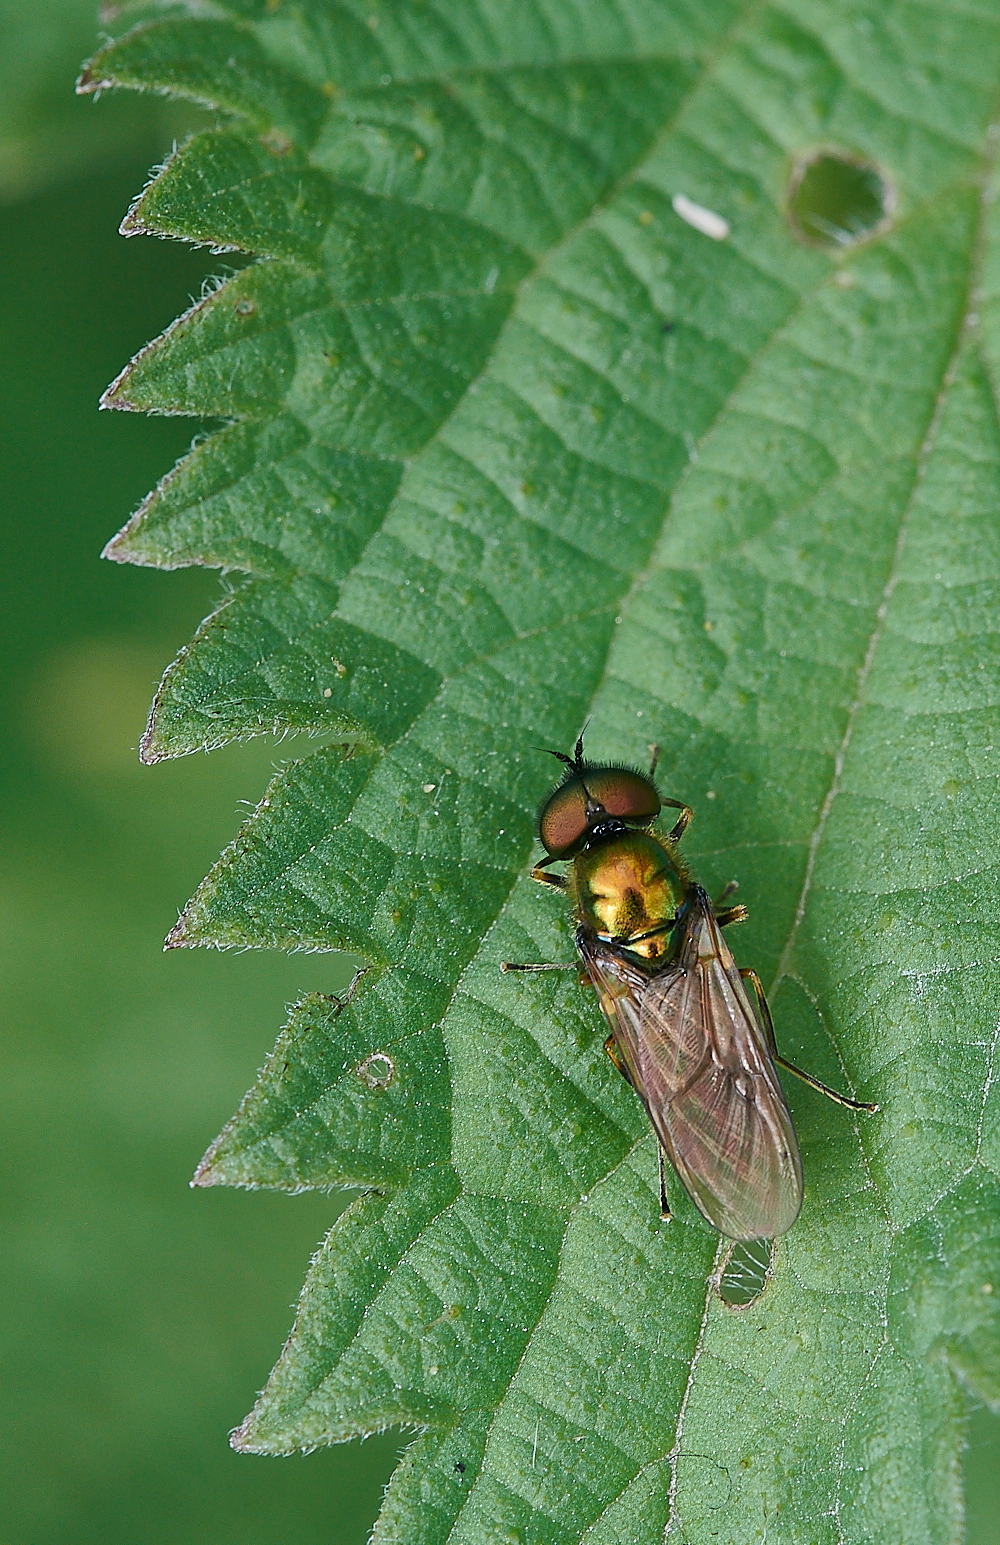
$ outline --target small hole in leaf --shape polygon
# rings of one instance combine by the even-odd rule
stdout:
[[[751,1241],[737,1243],[730,1254],[723,1271],[719,1286],[719,1295],[724,1303],[734,1308],[743,1308],[755,1301],[763,1291],[770,1276],[773,1257],[773,1242],[764,1238]]]
[[[804,244],[835,250],[852,246],[881,232],[887,227],[895,208],[895,193],[891,184],[875,165],[863,159],[839,152],[821,151],[797,161],[789,184],[788,215],[793,234]]]
[[[370,1089],[379,1090],[387,1088],[395,1075],[395,1067],[393,1061],[387,1054],[377,1051],[368,1055],[358,1066],[357,1073]]]
[[[276,156],[282,157],[292,149],[293,141],[290,137],[276,128],[273,128],[259,137],[262,145]]]

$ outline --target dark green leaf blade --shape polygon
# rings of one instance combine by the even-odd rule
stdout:
[[[92,93],[115,86],[125,86],[188,98],[206,107],[224,109],[245,117],[259,132],[276,134],[309,145],[330,103],[323,93],[271,60],[257,35],[246,27],[208,19],[173,18],[148,25],[140,25],[95,55],[85,66],[76,87],[79,93]]]
[[[304,1005],[281,1043],[301,1064],[289,1084],[277,1056],[207,1162],[204,1178],[269,1185],[372,1183],[395,1189],[358,1205],[362,1244],[335,1230],[309,1278],[295,1332],[238,1444],[281,1453],[395,1423],[428,1426],[390,1488],[379,1539],[551,1541],[751,1540],[781,1524],[792,1539],[943,1541],[958,1529],[959,1381],[995,1400],[996,1328],[987,1269],[997,1228],[996,964],[991,823],[996,412],[989,369],[996,356],[994,206],[980,200],[989,165],[1000,17],[827,6],[750,13],[726,35],[656,6],[633,11],[628,45],[602,6],[492,11],[453,7],[420,20],[404,5],[376,18],[306,162],[230,133],[194,144],[142,201],[148,227],[286,256],[243,273],[138,362],[111,394],[121,404],[288,424],[290,455],[389,456],[393,471],[364,504],[365,549],[336,569],[290,493],[291,574],[278,520],[262,541],[246,487],[201,519],[195,461],[119,541],[189,562],[236,555],[254,578],[165,684],[153,729],[168,755],[265,727],[331,729],[361,742],[353,759],[326,749],[283,775],[184,913],[171,944],[304,944],[355,951],[376,968],[350,1005],[369,1027],[359,1041],[325,1043],[321,1005]],[[807,1168],[807,1202],[760,1298],[738,1314],[719,1300],[717,1243],[682,1199],[668,1230],[657,1223],[655,1153],[638,1104],[602,1057],[597,1009],[567,975],[519,982],[497,971],[503,958],[573,958],[566,909],[523,879],[545,767],[533,746],[568,747],[588,713],[590,752],[642,759],[661,742],[663,786],[699,811],[688,846],[707,884],[740,877],[753,917],[739,953],[773,981],[781,1047],[822,1077],[883,1104],[868,1125],[790,1089]],[[896,191],[893,229],[844,258],[796,247],[782,218],[790,158],[838,141],[884,167]],[[413,661],[427,686],[387,701],[391,672],[377,670],[349,709],[317,670],[334,629]],[[318,85],[334,33],[306,9],[259,37]],[[402,315],[411,248],[425,291],[419,360],[402,362],[374,322],[380,301]],[[394,1057],[400,1033],[427,1052],[394,1087],[362,1090],[363,1047]],[[426,1090],[447,1072],[452,1107],[419,1150]],[[644,103],[609,131],[585,103],[629,89]],[[676,57],[656,62],[651,40],[671,26]],[[380,211],[369,245],[357,210]],[[225,487],[226,440],[209,488]],[[345,326],[358,350],[341,369]],[[518,53],[536,36],[535,72]]]

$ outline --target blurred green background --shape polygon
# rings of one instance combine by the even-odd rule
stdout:
[[[395,1434],[289,1461],[233,1455],[225,1435],[246,1413],[280,1349],[309,1256],[345,1198],[188,1191],[186,1181],[273,1043],[287,1001],[306,988],[337,989],[348,975],[336,957],[160,953],[161,938],[275,766],[275,747],[262,743],[142,770],[134,753],[158,674],[219,596],[218,577],[198,570],[164,575],[99,562],[100,547],[191,440],[192,422],[97,413],[97,395],[133,353],[189,303],[221,260],[176,244],[118,238],[117,222],[186,119],[159,98],[75,99],[72,80],[97,37],[91,0],[0,0],[0,224],[4,280],[0,327],[6,589],[0,778],[4,798],[0,893],[5,941],[1,971],[5,1032],[3,1225],[8,1257],[0,1313],[8,1387],[0,1452],[4,1545],[313,1545],[363,1545],[403,1439]],[[1000,1545],[1000,1419],[972,1410],[966,1459],[969,1545]]]
[[[91,7],[31,3],[0,13],[0,219],[3,284],[0,322],[5,570],[0,901],[5,946],[0,967],[7,1046],[3,1090],[5,1253],[0,1321],[7,1389],[0,1454],[0,1540],[5,1545],[181,1545],[363,1545],[403,1440],[398,1434],[289,1461],[234,1455],[226,1437],[250,1407],[286,1336],[309,1257],[346,1198],[188,1190],[189,1175],[270,1050],[287,1002],[305,988],[337,989],[349,974],[334,956],[160,952],[163,934],[240,819],[242,798],[257,801],[280,753],[268,742],[142,770],[135,751],[158,674],[219,596],[219,577],[201,570],[168,575],[100,562],[101,545],[189,443],[195,423],[97,412],[97,396],[131,354],[189,304],[220,259],[179,245],[117,236],[121,214],[182,125],[157,98],[92,101],[73,97],[74,75],[97,35]]]

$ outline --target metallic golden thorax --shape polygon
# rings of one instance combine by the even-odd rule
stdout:
[[[660,840],[645,831],[627,831],[594,843],[574,860],[570,880],[579,921],[599,935],[619,940],[634,937],[674,918],[684,890],[677,861]],[[669,948],[670,932],[662,931],[628,946],[634,953],[648,959],[659,959]]]

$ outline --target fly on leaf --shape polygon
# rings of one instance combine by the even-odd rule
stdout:
[[[648,775],[622,765],[586,763],[580,736],[573,757],[553,752],[565,765],[564,777],[539,812],[539,838],[548,855],[531,870],[533,879],[569,893],[577,917],[576,946],[612,1031],[604,1045],[609,1057],[643,1101],[659,1143],[662,1217],[670,1218],[663,1156],[667,1156],[695,1206],[720,1233],[737,1240],[778,1237],[792,1226],[801,1208],[803,1183],[797,1138],[776,1069],[777,1063],[847,1108],[872,1112],[878,1107],[846,1098],[787,1062],[778,1053],[767,1000],[755,971],[738,968],[721,929],[746,918],[745,907],[721,905],[736,887],[731,884],[716,905],[692,876],[677,846],[694,813],[686,804],[661,797],[654,782],[656,753]],[[664,805],[680,813],[665,837],[651,830]],[[504,972],[563,969],[553,964],[503,964]],[[559,860],[571,866],[565,876],[547,872]]]

